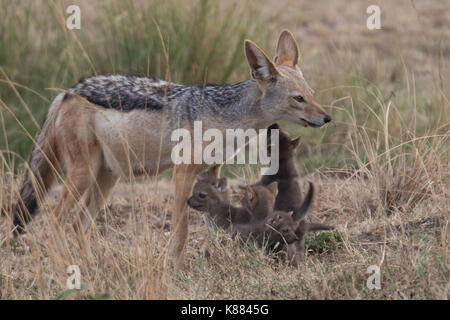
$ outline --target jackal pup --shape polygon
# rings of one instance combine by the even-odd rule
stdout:
[[[266,185],[274,182],[278,182],[278,192],[275,204],[275,210],[293,211],[291,222],[287,222],[290,218],[285,218],[285,223],[292,225],[293,222],[296,226],[296,230],[297,240],[288,246],[288,258],[293,265],[297,265],[304,253],[305,247],[305,242],[304,237],[307,232],[321,231],[334,229],[334,227],[318,223],[310,223],[306,221],[306,215],[309,211],[303,206],[306,204],[310,205],[314,194],[313,184],[309,181],[310,190],[302,203],[300,185],[298,179],[300,176],[297,167],[295,157],[301,141],[300,137],[293,139],[275,123],[267,129],[279,129],[279,141],[269,142],[268,149],[269,154],[271,149],[270,143],[279,143],[279,171],[274,175],[263,175],[258,184]]]

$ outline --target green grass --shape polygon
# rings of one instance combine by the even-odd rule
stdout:
[[[329,231],[317,233],[307,234],[305,238],[305,242],[307,250],[311,250],[312,252],[319,253],[331,251],[336,249],[339,244],[344,240],[344,236],[341,232],[334,230],[336,231]]]

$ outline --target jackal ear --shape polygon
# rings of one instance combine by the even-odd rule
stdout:
[[[298,147],[301,143],[301,137],[298,137],[298,138],[291,140],[291,144],[294,149],[298,148]]]
[[[272,194],[276,195],[278,191],[278,183],[279,182],[275,181],[266,186],[272,193]]]
[[[249,40],[245,40],[245,51],[248,62],[251,69],[251,76],[255,79],[261,81],[274,81],[279,73],[272,61],[267,56],[255,43]]]
[[[225,191],[225,190],[227,187],[227,178],[225,177],[218,179],[216,184],[216,188],[220,191]]]
[[[292,33],[287,30],[283,30],[279,38],[276,51],[276,55],[274,59],[275,65],[283,65],[295,68],[299,64],[300,58],[300,50],[298,45]]]

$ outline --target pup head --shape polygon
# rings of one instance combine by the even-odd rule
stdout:
[[[300,60],[300,49],[292,33],[287,30],[285,30],[280,34],[276,49],[276,55],[273,61],[254,43],[249,40],[245,40],[245,52],[251,71],[251,76],[257,81],[261,94],[261,104],[262,110],[266,119],[274,121],[285,119],[304,126],[320,127],[331,121],[331,118],[314,99],[314,92],[310,87],[304,78],[299,66]]]
[[[282,244],[290,244],[298,240],[296,233],[298,222],[294,221],[292,216],[294,212],[275,211],[272,217],[269,218],[267,222],[269,226],[269,236],[268,238],[269,246],[273,246],[278,242]]]
[[[208,177],[206,178],[199,178],[197,182],[194,186],[192,196],[187,200],[187,204],[192,208],[201,211],[209,211],[213,208],[220,203],[227,202],[229,197],[227,187],[227,178],[222,178],[218,179],[216,178]]]
[[[268,145],[267,149],[269,157],[271,154],[271,145],[277,143],[278,143],[279,147],[279,156],[280,160],[285,159],[293,158],[296,154],[298,148],[301,143],[301,138],[292,139],[288,133],[281,129],[277,123],[275,123],[268,127],[267,137]],[[270,130],[273,129],[279,129],[279,141],[271,141],[271,137]]]

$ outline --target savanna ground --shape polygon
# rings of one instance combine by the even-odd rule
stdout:
[[[8,215],[0,217],[0,299],[104,298],[125,299],[169,298],[198,299],[448,299],[450,286],[449,256],[450,164],[449,141],[450,7],[446,1],[293,1],[287,0],[248,2],[236,1],[131,1],[79,2],[82,16],[81,30],[65,30],[65,9],[71,2],[0,0],[0,204]],[[317,99],[333,117],[333,123],[321,129],[301,128],[285,122],[281,126],[295,136],[303,136],[297,163],[303,174],[316,185],[317,191],[311,220],[336,226],[337,231],[308,236],[306,260],[296,269],[278,262],[258,248],[241,246],[227,235],[207,228],[202,215],[192,210],[185,271],[175,274],[167,270],[172,191],[169,173],[155,179],[121,181],[116,188],[89,235],[90,249],[80,250],[76,239],[69,231],[66,239],[69,250],[61,250],[51,223],[51,214],[61,190],[61,184],[51,190],[26,236],[13,241],[9,236],[10,210],[19,189],[32,139],[58,90],[72,86],[80,78],[95,74],[132,73],[152,75],[182,83],[224,83],[248,79],[249,73],[243,50],[243,39],[252,39],[273,56],[278,33],[285,28],[290,29],[300,41],[302,70],[311,86],[316,89]],[[255,167],[229,165],[224,171],[234,185],[255,180]],[[80,265],[82,289],[77,291],[66,290],[66,268],[70,265]],[[370,3],[381,7],[381,30],[367,30],[366,9]],[[381,290],[369,290],[366,286],[369,265],[381,266]],[[209,261],[203,256],[205,246],[210,252]]]

